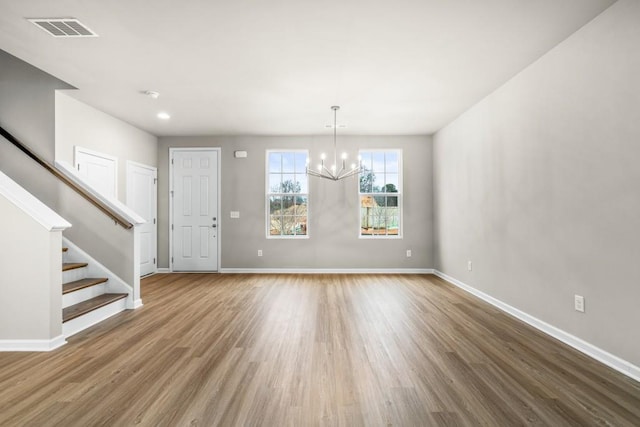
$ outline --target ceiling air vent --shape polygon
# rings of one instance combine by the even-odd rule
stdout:
[[[54,37],[95,37],[99,36],[75,18],[41,18],[39,19],[27,19],[31,22]]]

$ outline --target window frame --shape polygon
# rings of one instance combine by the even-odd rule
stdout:
[[[362,171],[358,174],[357,185],[357,198],[358,220],[358,239],[403,239],[404,217],[404,184],[403,161],[403,150],[398,148],[377,148],[375,149],[359,149],[358,152],[359,159],[365,153],[396,153],[398,158],[398,184],[396,193],[384,192],[376,193],[372,192],[366,193],[361,193],[360,182]],[[362,208],[361,204],[363,195],[382,196],[386,197],[391,196],[397,196],[399,210],[398,219],[399,223],[398,230],[398,234],[376,234],[366,235],[362,234]],[[385,175],[386,173],[386,160],[385,162]]]
[[[306,155],[306,162],[309,161],[309,149],[267,149],[265,153],[265,171],[264,175],[265,181],[265,231],[267,239],[309,239],[310,236],[309,223],[310,212],[309,205],[310,184],[306,170],[307,163],[305,163],[305,175],[307,178],[307,193],[275,193],[271,191],[269,180],[271,172],[269,166],[270,153],[294,153],[292,154],[303,153]],[[277,196],[281,197],[286,196],[301,196],[306,197],[307,204],[306,221],[307,226],[306,230],[306,234],[297,234],[289,235],[285,234],[275,235],[271,235],[271,222],[270,197]],[[295,171],[290,174],[298,174],[299,172]],[[279,174],[285,174],[282,170]]]

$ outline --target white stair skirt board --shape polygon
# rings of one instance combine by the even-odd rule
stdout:
[[[343,269],[319,268],[221,268],[219,273],[230,274],[258,274],[262,273],[271,274],[434,274],[434,270],[426,268],[409,268],[369,269],[349,268]]]
[[[96,285],[91,286],[78,290],[65,294],[63,293],[62,308],[66,308],[79,303],[106,293],[105,287],[105,283],[101,283]]]
[[[81,249],[63,235],[63,246],[69,248],[66,254],[67,259],[79,262],[87,262],[89,266],[78,270],[82,270],[82,276],[70,280],[69,281],[63,273],[63,283],[67,283],[87,277],[101,277],[108,278],[108,282],[105,285],[105,293],[126,293],[129,295],[125,300],[127,309],[136,309],[143,305],[141,299],[133,300],[133,289],[127,283]],[[69,272],[75,271],[71,269]]]
[[[0,340],[0,352],[8,352],[12,351],[17,352],[36,352],[51,351],[64,345],[67,343],[64,334],[48,340]]]
[[[67,338],[79,332],[105,320],[110,317],[127,309],[126,299],[122,299],[118,300],[78,317],[63,323],[63,334],[65,338]]]
[[[503,302],[454,278],[447,275],[435,269],[434,274],[469,293],[481,299],[499,309],[513,316],[550,336],[555,338],[594,359],[637,381],[640,381],[640,367],[634,365],[567,332],[560,329]]]

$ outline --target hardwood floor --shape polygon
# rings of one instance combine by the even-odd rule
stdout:
[[[342,425],[346,426],[479,425],[504,426],[526,425],[640,425],[640,384],[590,359],[431,275],[242,275],[174,274],[153,276],[142,281],[144,308],[120,314],[100,325],[70,338],[67,345],[51,353],[0,353],[0,425],[65,426],[122,425],[167,426],[247,425],[282,426]]]

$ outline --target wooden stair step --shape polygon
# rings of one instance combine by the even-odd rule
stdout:
[[[88,263],[63,263],[62,266],[62,271],[66,271],[70,270],[84,267],[88,266]]]
[[[66,294],[72,292],[92,286],[102,283],[106,282],[109,278],[85,278],[78,280],[63,284],[63,294]]]
[[[126,298],[129,295],[120,293],[118,294],[105,294],[101,295],[63,309],[63,323],[78,317],[82,315],[102,307],[120,299]]]

